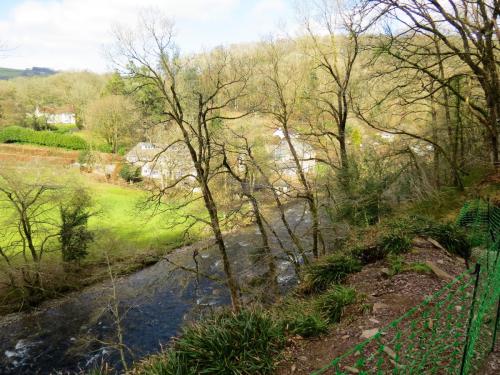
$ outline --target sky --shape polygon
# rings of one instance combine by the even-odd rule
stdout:
[[[0,0],[0,44],[2,48],[0,55],[0,67],[18,68],[23,69],[35,66],[52,68],[59,70],[88,70],[98,72],[112,71],[113,67],[107,59],[105,50],[112,42],[111,29],[118,24],[135,24],[139,12],[145,8],[153,8],[174,19],[176,27],[176,40],[182,52],[195,52],[223,44],[256,41],[295,22],[293,0]]]

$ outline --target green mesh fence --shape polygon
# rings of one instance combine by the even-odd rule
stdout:
[[[498,325],[498,314],[500,291],[500,268],[499,253],[500,209],[483,200],[478,199],[465,203],[457,219],[457,224],[465,228],[477,247],[473,255],[476,265],[473,270],[464,272],[437,292],[385,327],[379,330],[372,338],[360,343],[325,367],[313,374],[473,374],[479,369],[495,345]]]

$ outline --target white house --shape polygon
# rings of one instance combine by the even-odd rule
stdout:
[[[291,151],[288,143],[285,138],[283,131],[280,128],[273,133],[273,136],[277,138],[277,141],[267,147],[271,152],[275,169],[282,175],[292,178],[297,177],[297,168]],[[315,159],[316,155],[313,147],[309,144],[299,139],[297,135],[293,134],[291,136],[291,142],[298,156],[301,167],[305,173],[313,173],[316,163]]]
[[[178,143],[168,146],[164,144],[145,142],[140,142],[129,151],[125,156],[127,162],[137,167],[141,168],[141,176],[145,178],[167,180],[172,181],[178,179],[187,174],[194,174],[195,172],[191,162],[190,156],[187,149],[183,143]]]
[[[50,107],[36,107],[35,112],[35,117],[45,117],[48,124],[72,124],[72,125],[76,124],[76,117],[74,109],[68,106],[66,107],[56,107],[58,108]]]

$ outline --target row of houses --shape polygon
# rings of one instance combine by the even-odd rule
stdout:
[[[125,156],[126,161],[130,164],[140,169],[142,178],[161,180],[175,180],[187,175],[195,175],[195,171],[187,148],[184,143],[180,142],[170,145],[147,142],[140,142],[129,151]],[[294,178],[296,175],[296,165],[288,144],[285,139],[282,131],[279,129],[273,133],[273,138],[266,147],[267,151],[272,156],[270,162],[275,170],[279,172],[284,178]],[[292,136],[292,143],[297,153],[302,168],[306,173],[310,173],[314,170],[315,164],[315,153],[313,147],[309,144],[301,140],[296,136]]]

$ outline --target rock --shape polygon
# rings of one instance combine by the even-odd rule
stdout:
[[[429,241],[424,238],[420,237],[416,237],[412,240],[412,244],[414,247],[423,248],[429,248],[431,244],[430,245]]]
[[[441,265],[445,264],[443,263],[445,262],[441,259],[437,260],[437,263]]]
[[[364,330],[361,335],[360,337],[366,339],[368,339],[374,336],[379,332],[378,328],[374,328],[372,329]]]
[[[299,360],[303,362],[305,362],[309,359],[305,356],[299,356],[298,359]]]
[[[432,271],[436,276],[446,281],[450,281],[454,279],[454,278],[445,271],[438,267],[437,265],[430,261],[426,261],[425,263]]]
[[[389,308],[389,306],[383,303],[376,302],[373,306],[373,310],[374,312],[382,310]]]
[[[293,364],[291,368],[291,373],[294,373],[296,371],[296,367],[297,368],[295,364]]]
[[[351,335],[345,335],[341,337],[344,341],[345,340],[351,337],[349,336]]]
[[[373,318],[369,318],[369,321],[375,324],[380,324],[380,320],[379,322],[378,320]]]
[[[361,372],[357,369],[349,366],[344,366],[344,370],[354,374],[358,374]]]
[[[388,278],[391,276],[391,273],[389,269],[384,267],[385,268],[381,268],[381,270],[380,270],[383,277]]]
[[[433,319],[429,318],[428,321],[428,329],[431,330],[433,329]]]
[[[433,239],[429,237],[427,239],[428,243],[429,242],[437,248],[438,248],[445,251],[445,252],[447,251],[440,243]]]
[[[390,347],[386,346],[385,345],[383,351],[392,359],[396,359],[396,354]]]

